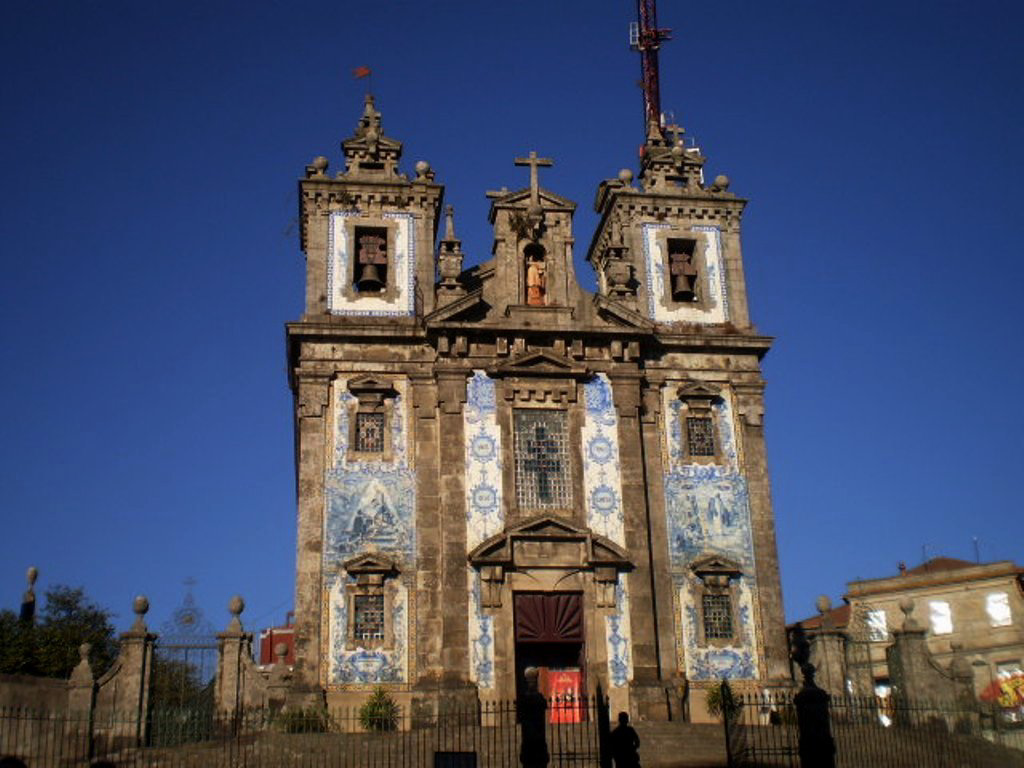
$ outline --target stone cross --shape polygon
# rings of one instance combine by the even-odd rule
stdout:
[[[539,205],[538,167],[549,167],[553,165],[553,160],[549,158],[539,158],[535,151],[530,151],[528,158],[515,158],[514,162],[516,166],[530,166],[530,181],[531,205]]]

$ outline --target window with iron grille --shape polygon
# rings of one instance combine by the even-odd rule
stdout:
[[[383,413],[356,413],[356,450],[362,452],[374,452],[379,453],[384,451],[384,429],[385,419]]]
[[[384,638],[385,625],[384,620],[384,595],[380,594],[354,595],[354,635],[356,640],[380,640]]]
[[[696,457],[715,457],[714,428],[712,417],[703,416],[688,416],[686,420],[688,455]]]
[[[572,506],[571,478],[568,445],[567,412],[558,410],[518,409],[514,411],[514,441],[516,494],[518,508],[524,510],[565,509]]]
[[[703,621],[705,640],[720,639],[731,639],[733,635],[733,629],[731,603],[730,595],[710,593],[702,595]]]

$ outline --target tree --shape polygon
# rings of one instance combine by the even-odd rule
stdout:
[[[28,674],[67,679],[79,661],[79,646],[86,642],[91,644],[90,660],[94,675],[99,676],[113,663],[118,649],[110,612],[89,600],[83,589],[57,585],[45,592],[45,605],[36,624],[23,622],[11,611],[0,611],[0,672],[12,674]]]

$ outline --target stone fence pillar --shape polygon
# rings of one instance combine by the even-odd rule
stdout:
[[[156,635],[149,632],[143,617],[149,609],[149,601],[145,596],[139,596],[134,600],[133,609],[137,617],[131,628],[120,636],[120,652],[112,667],[96,682],[94,723],[96,732],[104,735],[125,746],[145,743],[151,676]]]
[[[269,678],[262,673],[252,657],[252,645],[253,635],[244,631],[240,618],[245,606],[244,601],[240,596],[236,596],[228,603],[232,618],[226,630],[218,635],[219,645],[219,656],[215,690],[215,706],[220,717],[229,717],[248,708],[284,703],[291,677],[284,662],[284,654],[279,654]]]
[[[887,662],[895,696],[905,700],[924,699],[934,701],[955,701],[964,685],[957,678],[964,675],[961,664],[954,663],[949,671],[943,669],[934,661],[926,642],[926,629],[913,618],[914,601],[906,597],[899,605],[905,616],[902,629],[893,631],[894,643],[886,649]],[[968,667],[966,675],[971,675]]]

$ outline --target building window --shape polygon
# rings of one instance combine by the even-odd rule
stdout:
[[[886,612],[883,610],[869,610],[866,615],[866,620],[869,640],[876,642],[881,642],[889,640]]]
[[[670,279],[671,299],[676,302],[689,303],[699,301],[698,283],[699,273],[696,263],[695,255],[697,244],[697,240],[680,238],[668,238],[667,245]]]
[[[357,641],[378,640],[383,640],[385,627],[384,614],[384,594],[382,592],[375,594],[354,595],[354,636]]]
[[[520,510],[569,509],[572,504],[571,478],[568,445],[567,412],[559,410],[517,409],[514,413],[514,433],[515,477],[517,504]]]
[[[708,416],[688,416],[685,420],[686,427],[687,447],[689,455],[695,457],[715,457],[715,449],[713,419]]]
[[[702,613],[705,640],[728,639],[733,638],[732,609],[730,595],[726,593],[707,593],[702,596]]]
[[[986,597],[986,609],[991,627],[995,627],[1012,626],[1012,618],[1008,594],[1004,592],[989,593]]]
[[[378,453],[384,451],[384,429],[385,421],[383,413],[356,412],[356,450],[362,452],[369,452]]]
[[[389,382],[376,379],[371,376],[364,376],[348,382],[348,389],[352,397],[348,399],[348,450],[351,458],[358,460],[381,461],[391,461],[392,447],[391,423],[398,393]]]
[[[356,256],[353,269],[353,287],[357,293],[381,293],[386,290],[388,281],[388,271],[387,232],[386,228],[366,227],[355,227]]]
[[[703,382],[690,382],[680,387],[677,393],[683,404],[680,413],[678,428],[681,432],[681,450],[684,462],[706,464],[719,462],[721,459],[718,435],[719,407],[723,403],[719,388],[715,385]]]
[[[390,649],[394,643],[394,630],[392,623],[395,594],[399,586],[397,582],[398,570],[392,561],[378,554],[365,554],[352,559],[343,565],[350,579],[346,585],[347,614],[346,647],[350,651],[359,648]]]
[[[937,635],[950,634],[953,632],[953,625],[950,606],[948,602],[944,601],[929,601],[929,607],[930,623],[933,634]]]

